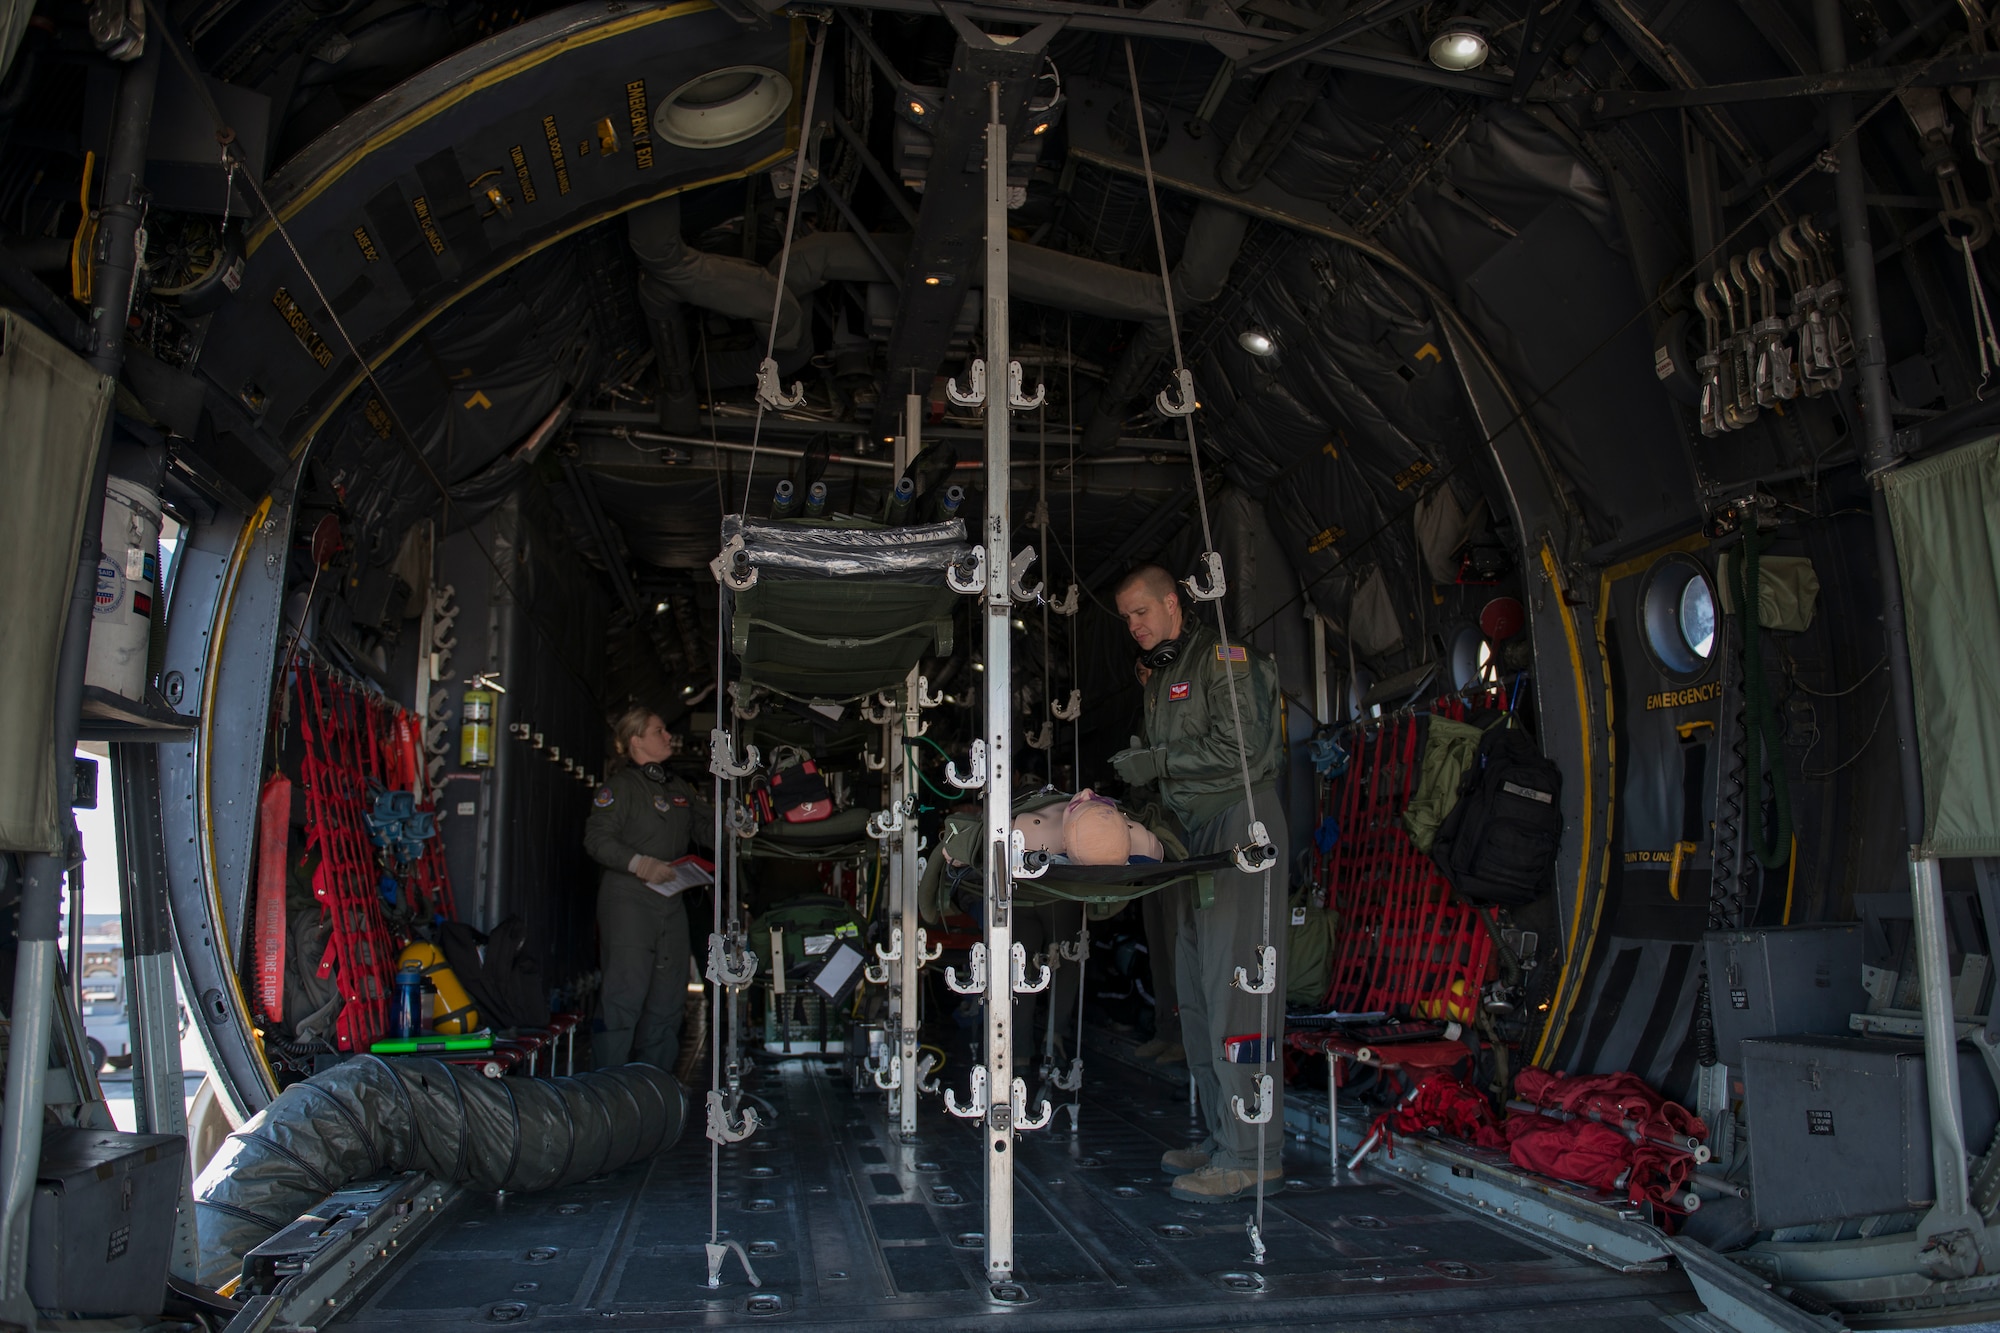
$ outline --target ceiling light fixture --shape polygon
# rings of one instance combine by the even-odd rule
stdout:
[[[1449,19],[1435,34],[1428,48],[1428,58],[1433,65],[1446,71],[1463,72],[1478,68],[1486,61],[1489,53],[1489,43],[1482,23],[1472,18],[1460,16]]]
[[[1238,339],[1239,345],[1253,356],[1266,357],[1273,355],[1278,348],[1275,339],[1260,328],[1252,327],[1240,333]]]

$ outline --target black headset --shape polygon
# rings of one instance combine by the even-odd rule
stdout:
[[[664,784],[667,780],[668,775],[663,765],[659,763],[646,763],[639,768],[642,776],[655,783]]]
[[[1157,670],[1170,665],[1178,659],[1183,647],[1183,637],[1178,636],[1160,642],[1140,654],[1140,662],[1149,669]]]

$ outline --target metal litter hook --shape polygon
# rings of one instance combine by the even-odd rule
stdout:
[[[983,545],[974,545],[966,558],[970,565],[970,572],[961,577],[958,562],[946,566],[945,575],[947,584],[953,591],[967,595],[984,592],[986,583],[986,553]],[[934,707],[936,703],[929,703],[925,707]],[[941,694],[937,701],[943,700]]]
[[[976,941],[968,949],[968,983],[961,985],[958,980],[955,968],[948,966],[945,971],[946,984],[953,992],[964,995],[981,994],[986,990],[986,976],[987,954],[984,942]]]
[[[742,948],[740,943],[712,933],[709,938],[709,956],[706,973],[709,980],[715,984],[734,989],[747,985],[755,976],[758,963],[756,954]]]
[[[1253,821],[1250,826],[1248,843],[1233,849],[1233,857],[1239,869],[1248,874],[1256,874],[1269,870],[1277,862],[1277,849],[1272,845],[1263,821]]]
[[[960,790],[976,790],[984,787],[987,781],[987,751],[984,739],[974,739],[970,747],[970,774],[961,778],[954,761],[948,761],[945,773],[946,781]]]
[[[978,407],[985,403],[987,395],[984,359],[974,358],[968,368],[968,388],[961,391],[955,377],[947,379],[946,390],[947,397],[953,404],[964,407]]]
[[[1042,406],[1046,400],[1046,385],[1039,382],[1033,398],[1027,397],[1024,391],[1024,375],[1020,361],[1010,361],[1008,369],[1008,405],[1015,410],[1031,410]]]
[[[1026,979],[1029,965],[1025,944],[1016,941],[1011,947],[1012,969],[1012,988],[1015,994],[1036,994],[1047,990],[1051,983],[1051,970],[1048,964],[1039,962],[1035,964],[1039,971],[1039,980],[1031,985]]]
[[[1239,1121],[1251,1125],[1261,1125],[1270,1122],[1274,1110],[1273,1080],[1270,1074],[1262,1074],[1257,1077],[1256,1108],[1254,1112],[1248,1109],[1243,1098],[1239,1094],[1231,1097],[1232,1110]]]
[[[1040,602],[1045,588],[1045,583],[1037,583],[1032,589],[1025,587],[1023,582],[1027,569],[1037,560],[1037,554],[1033,545],[1027,545],[1015,554],[1009,563],[1009,592],[1015,601],[1030,603]]]
[[[1081,709],[1081,699],[1080,690],[1072,688],[1066,703],[1051,703],[1051,712],[1056,719],[1067,722],[1074,721],[1080,717]]]
[[[756,398],[766,408],[775,411],[795,408],[801,405],[804,399],[802,382],[794,381],[790,395],[783,392],[778,376],[779,372],[776,360],[767,356],[760,363],[756,373]]]
[[[1269,944],[1258,947],[1258,978],[1254,983],[1250,980],[1247,970],[1241,966],[1234,968],[1233,985],[1249,994],[1264,995],[1274,992],[1277,976],[1277,953],[1275,947]]]
[[[713,576],[733,591],[744,591],[756,585],[760,572],[749,565],[741,533],[730,538],[710,566]],[[748,570],[744,574],[738,570]]]
[[[1071,582],[1063,598],[1048,601],[1047,605],[1055,614],[1066,617],[1072,617],[1077,613],[1080,603],[1080,590],[1078,584]]]
[[[707,1138],[719,1144],[740,1142],[750,1137],[763,1125],[754,1107],[738,1107],[736,1122],[732,1123],[731,1114],[725,1103],[724,1094],[718,1089],[711,1089],[707,1095]]]
[[[970,1102],[963,1107],[957,1103],[952,1089],[945,1089],[944,1098],[947,1111],[954,1116],[965,1119],[981,1119],[988,1111],[988,1075],[984,1065],[974,1066],[971,1077],[971,1091]]]
[[[1174,383],[1157,394],[1155,400],[1158,410],[1164,415],[1172,417],[1184,417],[1192,414],[1198,405],[1195,393],[1191,372],[1184,368],[1174,371]]]
[[[733,738],[728,730],[719,728],[711,731],[711,749],[710,770],[712,774],[725,779],[733,779],[748,776],[761,765],[761,753],[755,745],[745,746],[746,757],[741,763],[736,760]]]
[[[1218,601],[1226,595],[1228,586],[1219,552],[1203,551],[1201,558],[1202,570],[1194,576],[1181,580],[1182,585],[1196,601]]]
[[[1018,1076],[1012,1080],[1011,1105],[1013,1113],[1013,1125],[1016,1130],[1029,1131],[1045,1128],[1051,1121],[1053,1114],[1051,1103],[1045,1099],[1041,1101],[1038,1118],[1029,1118],[1026,1108],[1028,1094],[1024,1080]]]

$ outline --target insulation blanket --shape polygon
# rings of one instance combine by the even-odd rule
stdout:
[[[647,1158],[677,1141],[685,1120],[686,1094],[671,1074],[649,1065],[632,1064],[559,1079],[486,1078],[475,1070],[428,1059],[361,1056],[292,1086],[227,1140],[195,1183],[201,1282],[212,1288],[236,1273],[243,1255],[336,1190],[356,1180],[412,1169],[484,1191],[538,1191],[565,1185]]]

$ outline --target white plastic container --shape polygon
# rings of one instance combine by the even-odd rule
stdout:
[[[140,483],[112,475],[107,489],[85,682],[139,703],[145,698],[153,598],[156,594],[158,546],[162,518],[157,494]]]

